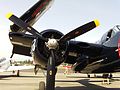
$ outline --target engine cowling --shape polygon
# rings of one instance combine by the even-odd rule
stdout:
[[[48,60],[50,54],[49,49],[50,48],[46,47],[45,42],[38,37],[39,38],[34,39],[32,46],[31,53],[32,51],[32,55],[34,59],[35,64],[39,64],[41,67],[42,68],[46,69]],[[55,52],[55,59],[56,57],[55,65],[58,66],[59,65],[64,61],[66,49],[67,48],[67,44],[65,43],[64,42],[61,46],[60,44],[58,48],[57,46],[57,50]],[[51,38],[53,38],[57,40],[61,38],[63,35],[64,34],[56,30],[50,29],[46,30],[45,30],[41,32],[42,36],[48,39]]]

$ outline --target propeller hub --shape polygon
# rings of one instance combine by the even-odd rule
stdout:
[[[50,49],[56,49],[58,46],[59,45],[56,39],[49,39],[47,43],[46,41],[46,46]]]

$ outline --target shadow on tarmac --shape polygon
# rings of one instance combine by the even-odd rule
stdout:
[[[56,87],[56,89],[54,90],[120,90],[120,88],[113,88],[115,87],[111,88],[107,88],[93,84],[89,83],[89,79],[82,79],[84,80],[71,81],[64,80],[66,81],[60,80],[56,80],[56,82],[62,82],[60,83],[65,82],[74,82],[72,83],[77,82],[81,84],[85,86],[81,86],[67,87]]]
[[[31,76],[29,75],[29,76],[17,76],[17,75],[0,75],[0,80],[8,80],[7,78],[9,78],[9,77],[18,77],[18,78],[44,78],[44,76],[36,76],[35,75],[33,76],[32,75]],[[11,80],[9,79],[9,80]]]
[[[0,75],[0,80],[11,80],[6,78],[12,77],[16,77],[16,75]]]

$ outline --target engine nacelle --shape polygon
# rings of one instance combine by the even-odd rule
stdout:
[[[32,55],[34,59],[35,64],[39,64],[41,67],[42,68],[46,69],[49,56],[50,52],[49,53],[49,48],[47,47],[46,46],[44,41],[39,38],[36,38],[33,43],[31,51]],[[56,57],[55,65],[57,66],[61,64],[64,60],[65,57],[64,56],[66,50],[67,44],[65,43],[64,45],[63,43],[61,47],[59,44],[59,46],[55,52],[56,54],[55,59]],[[45,30],[41,32],[42,36],[49,39],[50,37],[52,39],[53,38],[57,40],[58,40],[64,35],[62,33],[56,30],[50,29],[46,30]]]

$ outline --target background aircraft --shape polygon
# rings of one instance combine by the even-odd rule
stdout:
[[[10,58],[6,58],[4,57],[0,59],[0,72],[10,71],[14,72],[17,71],[17,76],[21,75],[20,74],[20,70],[22,70],[33,69],[35,67],[33,66],[12,66],[11,59]]]
[[[9,34],[10,40],[13,45],[13,53],[11,57],[16,53],[16,54],[20,54],[30,56],[32,56],[36,65],[37,65],[42,69],[47,70],[46,86],[46,90],[54,90],[55,82],[55,77],[57,70],[57,66],[64,62],[66,63],[73,64],[73,69],[74,71],[78,71],[84,73],[104,73],[119,72],[120,70],[120,59],[119,61],[120,53],[120,43],[119,36],[120,34],[119,29],[119,25],[112,29],[104,35],[100,41],[96,43],[90,43],[71,40],[91,30],[99,25],[99,21],[97,20],[92,21],[88,23],[73,30],[65,35],[59,31],[58,30],[50,29],[39,32],[32,27],[31,27],[40,17],[52,4],[54,0],[40,0],[32,7],[19,18],[14,15],[10,13],[7,16],[14,24],[10,26],[11,30]],[[45,90],[45,84],[44,82],[40,82],[40,90]],[[26,32],[28,32],[31,34],[26,34]]]

